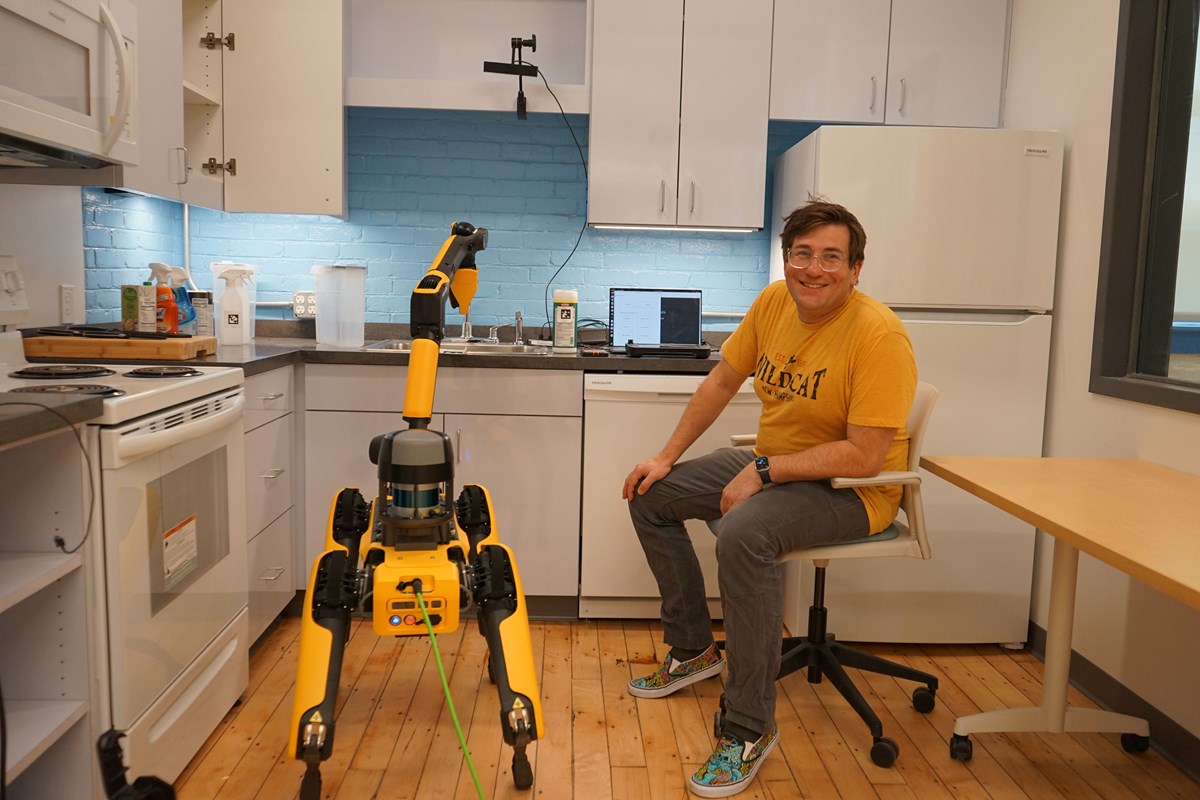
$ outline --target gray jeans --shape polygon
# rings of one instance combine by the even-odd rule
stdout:
[[[722,520],[717,538],[718,579],[726,633],[728,673],[725,686],[726,720],[749,730],[764,732],[774,727],[777,676],[781,654],[784,567],[776,560],[791,550],[866,536],[869,524],[864,504],[851,489],[833,489],[826,480],[772,484],[733,508]],[[725,448],[674,466],[670,473],[630,503],[631,518],[659,588],[665,642],[674,648],[704,649],[713,641],[702,572],[683,520],[691,519],[711,520],[720,516],[720,497],[725,486],[754,456],[748,448]]]

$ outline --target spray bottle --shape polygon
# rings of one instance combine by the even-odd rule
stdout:
[[[191,301],[188,286],[195,290],[195,285],[186,267],[180,266],[171,266],[169,270],[169,284],[172,290],[178,310],[178,322],[180,332],[196,335],[196,312]]]
[[[223,345],[240,345],[249,344],[253,338],[253,316],[250,308],[249,297],[243,287],[251,281],[254,273],[252,269],[241,267],[227,267],[217,276],[226,282],[218,311],[218,342]]]
[[[179,310],[175,300],[175,295],[169,284],[170,266],[160,263],[150,263],[152,274],[156,281],[156,330],[160,333],[178,333],[178,326]]]

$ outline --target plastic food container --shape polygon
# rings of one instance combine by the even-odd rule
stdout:
[[[331,266],[313,265],[312,270],[315,282],[316,308],[316,339],[318,344],[342,348],[361,348],[364,343],[365,311],[365,287],[366,267],[362,265],[335,265]]]

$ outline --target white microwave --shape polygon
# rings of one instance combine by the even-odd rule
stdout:
[[[136,165],[139,157],[136,135],[136,8],[126,0],[0,0],[0,168],[37,166],[98,168],[115,164]]]

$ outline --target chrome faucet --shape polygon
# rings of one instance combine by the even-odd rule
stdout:
[[[469,313],[465,313],[463,318],[463,322],[461,327],[460,338],[465,340],[472,338],[472,332]]]
[[[523,331],[523,315],[522,311],[518,310],[514,312],[515,322],[514,342],[517,344],[523,343],[524,336]]]
[[[498,332],[500,326],[490,326],[488,334],[487,341],[494,343],[499,343]]]

